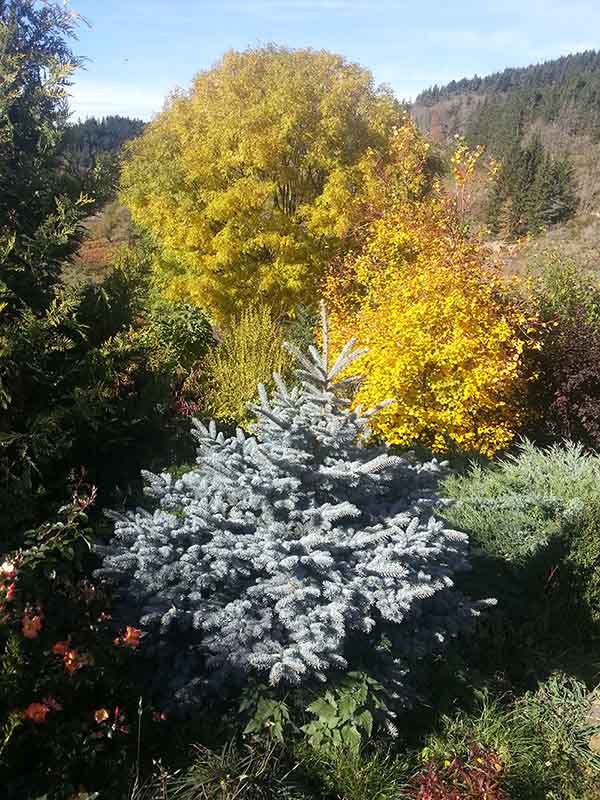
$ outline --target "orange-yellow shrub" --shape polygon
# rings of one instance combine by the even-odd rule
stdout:
[[[390,443],[408,447],[416,443],[441,451],[457,448],[490,456],[508,446],[524,420],[522,400],[527,379],[523,353],[535,345],[536,324],[517,299],[513,287],[489,262],[489,254],[480,242],[471,237],[454,199],[434,179],[425,192],[425,158],[415,158],[415,146],[422,155],[428,148],[409,122],[399,135],[394,164],[379,169],[370,195],[375,199],[361,252],[333,270],[326,281],[325,296],[330,310],[333,344],[341,344],[352,334],[369,350],[362,363],[364,380],[354,402],[368,407],[390,397],[396,401],[374,419],[372,432]]]

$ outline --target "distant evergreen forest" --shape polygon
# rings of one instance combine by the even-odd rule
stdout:
[[[524,145],[519,137],[515,137],[512,144],[504,153],[501,168],[489,197],[486,212],[487,221],[492,232],[510,238],[539,230],[570,218],[574,215],[578,204],[573,167],[568,157],[556,158],[546,151],[538,134]]]
[[[569,134],[589,133],[596,141],[600,141],[600,51],[587,51],[523,68],[509,68],[485,77],[476,77],[451,82],[444,87],[435,86],[421,93],[416,100],[416,105],[431,105],[466,94],[484,96],[472,121],[473,133],[479,132],[489,141],[505,137],[508,132],[521,129],[538,119],[547,122],[568,122]]]
[[[514,236],[565,220],[574,215],[581,195],[597,172],[598,154],[595,149],[600,142],[600,52],[588,51],[522,68],[509,68],[485,77],[464,78],[444,86],[434,86],[418,95],[412,110],[420,125],[435,137],[448,140],[456,133],[464,135],[471,144],[484,144],[490,154],[500,160],[502,167],[487,210],[487,218],[493,232]],[[574,154],[579,166],[575,169]]]
[[[114,115],[98,119],[94,117],[68,125],[63,139],[62,156],[65,173],[70,175],[71,191],[88,193],[98,202],[102,202],[112,197],[116,189],[120,165],[120,154],[122,146],[128,141],[142,133],[146,124],[143,120]]]

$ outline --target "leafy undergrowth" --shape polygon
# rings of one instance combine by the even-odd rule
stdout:
[[[265,732],[228,740],[220,747],[195,746],[187,760],[179,755],[176,768],[162,762],[136,796],[140,800],[219,800],[278,798],[289,800],[320,797],[324,800],[598,800],[600,781],[600,758],[590,746],[600,727],[593,719],[596,695],[587,691],[583,684],[570,676],[558,673],[534,690],[510,701],[481,694],[478,708],[469,713],[462,711],[438,719],[434,733],[421,732],[421,746],[408,746],[401,727],[399,740],[364,739],[359,748],[347,745],[316,747],[292,729],[279,743]]]

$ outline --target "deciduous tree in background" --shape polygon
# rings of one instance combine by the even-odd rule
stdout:
[[[402,124],[402,109],[389,90],[375,87],[370,72],[326,51],[294,50],[271,46],[239,52],[229,52],[215,67],[198,75],[189,91],[173,95],[165,109],[129,148],[130,157],[123,174],[122,195],[137,223],[150,232],[160,244],[161,254],[155,266],[157,278],[171,297],[192,300],[222,319],[241,312],[248,302],[259,299],[270,304],[276,316],[299,303],[312,302],[326,265],[344,246],[335,218],[314,213],[323,195],[346,176],[370,148],[379,155],[388,151],[393,126]]]

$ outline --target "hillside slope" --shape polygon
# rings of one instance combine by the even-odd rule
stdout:
[[[560,157],[568,154],[575,171],[580,215],[600,211],[600,52],[588,51],[523,68],[511,68],[488,76],[454,81],[443,87],[435,86],[416,97],[412,112],[420,127],[437,140],[448,140],[456,134],[464,134],[472,144],[484,144],[490,153],[502,160],[516,141],[528,142],[537,133],[548,152]]]

